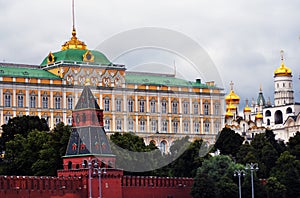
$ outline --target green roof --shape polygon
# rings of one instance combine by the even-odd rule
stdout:
[[[66,49],[68,50],[64,50],[57,52],[55,52],[53,53],[54,57],[54,62],[63,61],[74,61],[83,62],[83,55],[88,51],[90,51],[94,56],[94,63],[102,64],[107,65],[111,64],[111,63],[104,54],[98,51],[92,50],[88,50],[70,49]],[[42,62],[41,64],[42,66],[47,65],[48,55]]]
[[[18,67],[14,67],[0,66],[0,76],[18,77],[29,78],[35,78],[54,79],[61,79],[61,78],[47,71],[40,69],[26,68]]]
[[[200,82],[193,82],[177,78],[173,77],[172,77],[169,75],[165,75],[153,74],[155,75],[147,74],[149,75],[145,74],[141,73],[142,74],[134,73],[127,73],[125,77],[126,79],[126,84],[136,84],[151,85],[155,85],[174,86],[193,87],[202,88],[215,88],[217,87],[207,85]]]

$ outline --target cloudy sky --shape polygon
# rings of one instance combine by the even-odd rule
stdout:
[[[292,69],[293,73],[296,100],[300,101],[299,73],[300,67],[300,21],[300,0],[253,0],[249,1],[237,0],[141,0],[76,0],[75,5],[77,36],[87,44],[89,49],[94,49],[112,37],[134,29],[149,27],[163,28],[177,32],[189,38],[194,41],[205,50],[221,75],[225,90],[229,91],[229,83],[233,80],[235,92],[241,96],[243,105],[246,98],[257,98],[260,83],[262,85],[265,97],[273,99],[273,71],[280,66],[280,49],[285,51],[285,64]],[[72,25],[71,8],[71,0],[12,0],[8,1],[0,0],[0,45],[0,61],[17,63],[40,64],[44,57],[50,52],[59,51],[62,44],[70,38]],[[140,58],[145,56],[150,63],[149,56],[162,58],[169,56],[165,51],[158,55],[160,50],[145,50],[146,55],[136,53]],[[134,53],[125,58],[117,59],[130,67],[135,64]],[[184,67],[185,62],[177,59],[176,65],[177,71]],[[175,64],[170,60],[160,64],[169,65]],[[157,58],[152,62],[160,62]],[[120,41],[120,47],[124,43]],[[201,70],[202,66],[197,65]]]

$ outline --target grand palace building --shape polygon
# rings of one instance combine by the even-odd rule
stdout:
[[[224,125],[224,93],[222,88],[216,87],[213,82],[202,83],[200,79],[192,81],[180,79],[174,75],[168,74],[134,72],[126,71],[125,65],[120,65],[110,62],[104,54],[95,50],[89,50],[84,42],[80,41],[77,37],[75,28],[73,28],[71,39],[63,44],[60,51],[49,53],[40,65],[35,65],[0,63],[0,125],[7,123],[11,117],[26,115],[38,116],[46,119],[51,129],[60,122],[71,125],[73,121],[72,111],[85,85],[89,85],[97,101],[104,112],[103,118],[105,130],[108,135],[115,132],[132,132],[144,138],[146,143],[154,142],[165,153],[174,140],[187,135],[192,139],[203,139],[210,143],[214,141],[216,135]],[[79,119],[85,119],[83,114]]]

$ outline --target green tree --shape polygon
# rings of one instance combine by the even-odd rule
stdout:
[[[300,197],[300,187],[299,189],[300,183],[300,161],[295,159],[297,158],[296,157],[292,155],[287,151],[284,151],[277,160],[276,162],[276,166],[272,169],[271,176],[277,178],[280,183],[286,187],[286,196],[289,197]]]
[[[282,184],[280,183],[276,177],[269,177],[267,180],[266,186],[265,187],[267,192],[268,198],[285,198],[286,196],[286,187]]]
[[[16,135],[19,134],[26,138],[29,132],[35,129],[41,131],[49,131],[49,128],[45,119],[41,119],[37,116],[24,116],[20,117],[15,117],[9,120],[7,124],[2,125],[2,129],[3,131],[2,135],[0,139],[0,148],[2,151],[5,150],[5,143],[11,140],[13,140]]]
[[[239,169],[244,166],[239,164],[235,164],[229,156],[220,155],[218,156],[212,157],[208,159],[204,160],[202,166],[198,168],[197,174],[195,180],[196,181],[192,188],[192,197],[196,197],[200,194],[207,194],[211,195],[211,190],[206,188],[207,183],[205,183],[206,180],[210,182],[209,185],[214,187],[212,189],[215,189],[215,194],[213,197],[221,198],[230,197],[234,197],[238,195],[238,187],[233,177],[234,170]],[[207,179],[199,179],[204,177]],[[210,196],[205,196],[208,197]]]
[[[289,150],[292,155],[296,156],[296,159],[299,160],[300,160],[300,132],[298,132],[295,134],[296,135],[290,138],[288,144],[287,142],[288,148]]]
[[[124,167],[128,167],[128,169],[132,170],[131,172],[125,171],[124,174],[128,175],[144,175],[146,174],[145,170],[151,170],[155,167],[159,160],[161,160],[162,156],[160,152],[157,148],[152,142],[147,146],[142,138],[132,133],[116,133],[110,136],[111,146],[112,151],[116,156],[116,167],[124,169]]]
[[[39,131],[35,129],[28,133],[27,137],[23,137],[23,135],[19,134],[16,135],[13,140],[8,141],[6,144],[6,154],[4,160],[2,164],[2,170],[1,174],[10,175],[56,175],[56,171],[62,167],[62,157],[65,153],[69,135],[70,135],[70,126],[65,126],[61,123],[56,126],[51,132],[47,131]]]
[[[226,155],[230,155],[234,157],[235,157],[237,152],[242,144],[244,140],[244,138],[242,137],[237,133],[229,128],[225,127],[226,128],[223,128],[219,135],[215,144],[215,146],[214,144],[215,149],[219,149],[221,154]]]

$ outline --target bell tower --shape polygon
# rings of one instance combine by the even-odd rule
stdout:
[[[274,96],[274,100],[275,106],[280,106],[294,103],[293,89],[292,78],[292,73],[291,69],[287,68],[284,63],[283,49],[282,51],[281,49],[281,66],[274,71],[274,83],[275,87]]]

